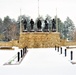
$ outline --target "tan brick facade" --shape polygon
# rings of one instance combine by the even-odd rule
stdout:
[[[21,47],[26,46],[30,48],[43,48],[54,47],[55,45],[60,46],[60,34],[57,32],[22,32],[24,33],[20,34],[19,45]]]
[[[26,47],[27,46],[29,48],[46,48],[55,47],[55,45],[58,46],[65,46],[76,45],[76,41],[74,41],[70,42],[63,39],[60,39],[60,33],[56,32],[22,32],[20,35],[20,36],[19,40],[13,40],[9,42],[0,42],[0,46],[16,46],[22,48]]]

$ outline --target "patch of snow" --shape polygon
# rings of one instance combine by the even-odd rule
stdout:
[[[76,61],[76,51],[75,49],[67,50],[67,55],[65,58],[64,51],[64,49],[67,47],[61,47],[63,48],[63,52],[61,55],[60,53],[60,49],[58,53],[57,50],[54,49],[56,48],[36,48],[28,49],[27,48],[28,52],[27,54],[23,60],[20,65],[14,65],[10,66],[10,65],[3,66],[4,63],[19,51],[21,50],[17,48],[14,50],[6,50],[8,51],[4,50],[0,50],[0,60],[1,58],[0,63],[0,74],[3,75],[7,75],[5,74],[10,75],[76,75],[76,70],[75,72],[76,68],[76,65],[71,64],[70,56],[70,52],[71,50],[74,51],[73,60]]]

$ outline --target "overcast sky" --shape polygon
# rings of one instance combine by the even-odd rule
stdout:
[[[47,14],[51,16],[53,18],[56,14],[56,7],[57,9],[57,15],[63,22],[65,20],[67,16],[71,18],[76,26],[76,0],[39,0],[40,11],[40,15],[44,17],[44,19]],[[15,18],[17,21],[17,19],[20,14],[20,8],[23,16],[24,14],[30,16],[35,19],[38,15],[38,0],[0,0],[0,17],[3,19],[6,15],[7,17],[7,15],[11,17],[9,18]]]

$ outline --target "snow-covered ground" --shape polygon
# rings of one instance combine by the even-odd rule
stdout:
[[[55,52],[55,48],[37,48],[27,49],[28,51],[25,57],[21,63],[20,65],[2,65],[6,62],[12,57],[17,54],[18,50],[19,51],[21,50],[17,48],[14,49],[16,50],[10,50],[12,51],[6,50],[8,51],[4,50],[0,50],[0,75],[76,75],[76,67],[75,63],[74,65],[69,62],[71,62],[70,57],[70,51],[72,50],[73,52],[73,59],[72,61],[76,62],[76,49],[69,49],[67,51],[67,55],[65,58],[64,51],[65,47],[63,47],[63,51],[61,55],[59,50],[59,52],[57,52],[57,49]]]

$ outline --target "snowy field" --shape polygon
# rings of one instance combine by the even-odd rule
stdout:
[[[2,65],[6,62],[12,57],[17,54],[17,52],[21,50],[22,49],[20,49],[16,47],[15,46],[15,50],[9,50],[11,51],[7,50],[8,51],[4,50],[0,50],[0,75],[76,75],[76,64],[71,64],[70,55],[70,51],[73,51],[73,59],[72,61],[76,62],[76,51],[75,47],[74,49],[68,49],[67,51],[67,55],[65,58],[65,50],[64,52],[65,48],[66,47],[62,47],[62,54],[60,54],[60,50],[59,49],[59,53],[57,49],[55,51],[55,48],[37,48],[27,49],[28,51],[25,57],[21,63],[20,65]]]

